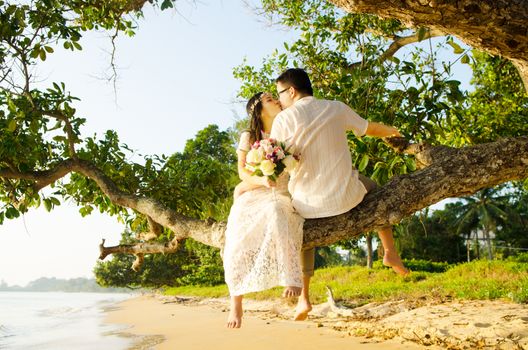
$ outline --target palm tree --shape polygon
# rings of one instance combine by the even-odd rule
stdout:
[[[477,250],[478,248],[478,229],[482,230],[486,242],[488,254],[488,258],[492,260],[493,256],[490,233],[495,232],[499,224],[506,222],[508,215],[503,208],[508,203],[509,195],[500,195],[501,187],[495,188],[487,188],[480,191],[469,197],[462,198],[463,203],[460,207],[461,214],[455,224],[457,228],[458,233],[465,231],[470,233],[475,231]]]

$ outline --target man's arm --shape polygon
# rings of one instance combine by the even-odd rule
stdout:
[[[370,122],[369,120],[367,129],[365,135],[375,137],[400,137],[402,136],[398,130],[394,127],[375,122]]]

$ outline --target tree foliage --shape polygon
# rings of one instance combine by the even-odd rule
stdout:
[[[150,195],[155,196],[182,214],[192,217],[201,218],[215,217],[220,220],[225,220],[232,202],[232,190],[238,179],[236,175],[234,149],[227,131],[219,131],[217,125],[210,125],[197,133],[196,137],[187,141],[183,152],[174,154],[166,160],[155,178],[157,181],[150,184]],[[140,271],[136,272],[131,267],[134,260],[133,256],[122,254],[115,255],[110,261],[98,262],[94,270],[98,284],[105,286],[134,286],[155,287],[188,284],[213,285],[223,282],[223,270],[219,250],[202,244],[191,239],[187,239],[174,254],[151,254],[147,255]],[[147,224],[143,216],[130,216],[127,227],[136,232],[143,232]],[[132,244],[138,239],[129,231],[124,231],[121,244]],[[160,243],[166,243],[173,238],[171,232],[167,231],[157,239]]]
[[[157,242],[156,249],[143,251],[170,252],[187,237],[191,236],[218,247],[222,244],[223,222],[205,219],[225,220],[231,201],[230,193],[236,181],[235,158],[230,134],[212,126],[201,131],[194,140],[188,142],[184,151],[171,156],[155,155],[135,156],[129,147],[119,141],[118,132],[111,130],[99,136],[84,137],[81,131],[86,119],[75,110],[78,99],[65,82],[35,82],[34,68],[57,50],[82,50],[82,36],[87,31],[101,29],[112,33],[113,41],[117,35],[132,35],[137,30],[135,20],[142,16],[143,0],[118,0],[99,2],[76,0],[37,0],[29,2],[0,1],[0,203],[0,223],[41,205],[50,211],[64,200],[72,200],[81,207],[81,215],[89,215],[94,209],[119,217],[125,224],[128,243],[141,245],[146,239],[140,232]],[[501,136],[526,136],[527,98],[520,88],[519,77],[508,62],[464,49],[449,36],[441,40],[438,46],[428,39],[440,35],[429,28],[406,29],[400,21],[383,19],[368,15],[347,13],[328,3],[320,1],[282,1],[262,0],[262,12],[277,23],[297,32],[299,38],[267,57],[259,68],[242,64],[233,71],[242,82],[240,96],[244,98],[259,90],[274,90],[273,78],[287,66],[305,67],[312,77],[317,97],[342,100],[368,119],[397,126],[407,139],[437,145],[460,146],[494,140]],[[355,167],[382,185],[397,176],[413,172],[416,167],[413,157],[395,152],[380,140],[367,138],[359,139],[350,134],[349,139]],[[203,270],[187,270],[188,282],[200,281],[207,274],[218,276],[214,261],[218,262],[217,253],[185,244]],[[474,71],[473,92],[462,91],[452,66],[457,59],[472,65]],[[168,257],[153,257],[134,251],[138,259],[145,259],[155,266]],[[453,60],[441,62],[438,55],[446,47],[454,52]],[[174,0],[149,1],[164,10],[175,5]],[[127,260],[121,257],[116,260],[116,265]]]
[[[404,220],[401,224],[396,227],[395,232],[400,253],[407,259],[414,259],[453,263],[465,261],[465,250],[464,238],[459,234],[454,226],[458,212],[457,210],[452,210],[453,207],[446,207],[446,209],[433,211],[430,215],[428,210],[418,213]]]

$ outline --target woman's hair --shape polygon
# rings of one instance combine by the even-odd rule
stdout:
[[[249,126],[249,130],[251,137],[252,142],[258,141],[262,139],[263,123],[261,117],[263,107],[261,99],[263,92],[257,92],[254,96],[250,98],[246,106],[246,110],[250,119]]]
[[[313,90],[311,82],[308,75],[304,69],[298,68],[290,68],[283,72],[276,80],[276,82],[279,82],[284,85],[294,86],[293,87],[300,92],[310,96],[314,95],[313,94]]]

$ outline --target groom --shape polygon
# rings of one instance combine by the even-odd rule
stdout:
[[[361,174],[353,168],[346,131],[353,131],[357,137],[365,135],[378,137],[401,136],[396,128],[365,120],[349,107],[342,102],[317,99],[313,97],[313,91],[310,79],[303,69],[293,68],[285,71],[275,80],[280,102],[284,110],[277,115],[273,123],[270,137],[285,142],[292,153],[299,154],[301,159],[297,168],[291,175],[289,183],[289,191],[292,196],[293,205],[300,215],[307,219],[334,216],[347,212],[358,205],[366,194],[377,186],[375,182]],[[303,270],[303,289],[296,308],[295,320],[304,320],[312,308],[309,298],[309,285],[314,269],[314,248],[302,252],[301,259]],[[377,232],[385,249],[383,263],[403,275],[408,273],[395,249],[391,227],[387,227]]]

